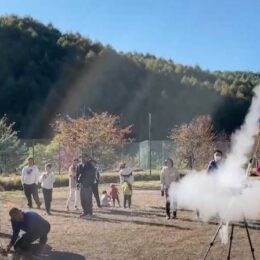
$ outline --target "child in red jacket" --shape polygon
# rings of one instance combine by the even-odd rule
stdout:
[[[119,207],[120,207],[119,195],[119,191],[118,190],[114,184],[111,184],[110,187],[109,194],[112,199],[114,208],[115,206],[115,201],[117,200]]]

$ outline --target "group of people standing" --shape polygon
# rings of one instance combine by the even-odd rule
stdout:
[[[55,176],[52,170],[52,165],[49,163],[45,165],[45,171],[40,174],[38,167],[34,164],[34,160],[32,157],[28,158],[28,165],[23,168],[21,176],[21,181],[25,195],[27,199],[27,204],[29,208],[32,208],[32,196],[39,210],[42,204],[39,198],[38,191],[39,183],[42,189],[46,212],[50,215],[51,213],[50,211],[51,207],[52,195],[53,185],[55,181]]]
[[[88,216],[92,216],[93,210],[92,194],[94,195],[98,207],[115,206],[116,200],[120,207],[119,191],[115,184],[111,184],[109,190],[103,190],[100,200],[98,187],[100,178],[100,173],[97,167],[96,161],[91,158],[86,154],[82,154],[81,161],[76,157],[69,168],[69,195],[66,204],[66,210],[70,210],[71,201],[74,200],[74,209],[79,210],[80,203],[83,211],[80,217]],[[45,164],[45,171],[40,174],[38,167],[34,164],[34,160],[30,157],[28,160],[28,165],[24,167],[22,171],[21,180],[26,198],[28,202],[28,207],[32,209],[32,197],[39,209],[42,203],[41,202],[38,195],[38,191],[39,183],[42,189],[46,212],[51,216],[51,206],[53,186],[55,181],[55,176],[52,170],[52,164]],[[177,214],[177,204],[174,202],[171,207],[169,199],[169,189],[172,183],[179,181],[180,176],[174,165],[173,160],[169,158],[166,160],[161,172],[160,178],[161,182],[161,195],[166,197],[166,204],[165,206],[167,219],[176,218]],[[123,208],[131,207],[133,188],[132,188],[134,177],[131,168],[127,167],[125,163],[122,163],[119,170],[120,182],[123,194]],[[207,171],[210,173],[214,172],[217,168],[222,158],[222,153],[219,149],[214,152],[214,159],[209,164]]]
[[[71,200],[74,199],[74,206],[77,211],[79,204],[79,197],[83,211],[80,217],[91,216],[93,211],[92,198],[92,193],[96,197],[98,206],[109,206],[110,199],[114,207],[117,200],[117,202],[120,207],[119,192],[115,184],[110,184],[110,190],[102,192],[101,202],[100,203],[98,188],[100,174],[97,169],[95,161],[86,154],[83,153],[81,163],[78,159],[74,159],[69,169],[69,194],[65,209],[69,210]],[[47,241],[47,236],[50,230],[50,224],[38,214],[35,212],[25,212],[13,207],[9,213],[11,220],[13,230],[13,234],[10,242],[7,247],[7,253],[13,246],[15,250],[26,249],[33,242],[38,239],[43,246]],[[41,175],[32,158],[28,158],[28,165],[23,168],[21,178],[22,183],[28,203],[28,207],[32,209],[32,196],[38,208],[40,208],[41,204],[38,194],[38,185],[41,184],[45,204],[46,212],[50,215],[53,185],[55,181],[55,177],[52,171],[52,164],[45,164],[45,170]],[[169,190],[172,184],[179,181],[180,176],[174,165],[173,160],[169,158],[165,162],[160,175],[161,183],[161,195],[166,197],[166,215],[167,219],[171,219],[171,205],[169,199]],[[131,207],[131,199],[133,190],[133,186],[134,177],[131,169],[124,164],[120,164],[120,181],[123,193],[123,204],[124,208]],[[218,169],[222,159],[222,153],[219,149],[214,152],[214,160],[210,162],[207,170],[210,175]],[[172,218],[177,218],[177,204],[172,202]],[[21,229],[25,232],[21,238],[17,238]]]
[[[93,206],[92,195],[94,195],[98,207],[106,206],[110,205],[110,199],[114,207],[116,200],[120,207],[119,192],[115,184],[111,184],[110,190],[102,192],[101,200],[100,202],[99,191],[100,173],[97,167],[96,161],[86,154],[81,155],[81,162],[78,158],[74,158],[68,172],[69,178],[69,193],[66,205],[66,210],[70,211],[71,202],[74,201],[74,209],[78,211],[81,203],[82,213],[79,217],[92,216],[93,212]],[[51,209],[52,193],[55,180],[55,176],[52,170],[52,164],[46,164],[44,173],[40,173],[38,167],[34,164],[34,160],[30,157],[28,160],[28,165],[25,166],[22,171],[21,180],[24,192],[27,199],[28,208],[32,208],[32,197],[34,200],[39,210],[42,204],[39,198],[38,191],[39,186],[41,186],[47,215],[51,215]],[[123,204],[124,208],[131,207],[132,187],[134,179],[132,171],[124,162],[122,165],[121,163],[119,173],[120,177],[120,181],[123,193]]]
[[[133,173],[131,168],[127,167],[125,163],[122,163],[120,166],[119,177],[120,175],[120,182],[123,194],[123,207],[126,208],[131,208],[132,201],[133,185],[134,178]],[[102,192],[101,201],[101,206],[106,207],[108,207],[112,205],[115,207],[115,202],[117,201],[119,207],[120,207],[119,192],[119,191],[115,184],[111,184],[109,191],[105,190]]]

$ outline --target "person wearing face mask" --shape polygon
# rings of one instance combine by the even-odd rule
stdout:
[[[171,206],[169,194],[169,190],[172,184],[178,182],[180,178],[180,176],[177,170],[174,166],[173,160],[169,158],[165,161],[165,162],[160,175],[161,189],[161,195],[166,197],[166,202],[165,206],[166,212],[166,218],[169,219],[170,219],[171,215]],[[177,204],[175,201],[172,206],[173,206],[173,213],[172,217],[174,220],[177,216]]]
[[[214,160],[211,161],[208,166],[207,171],[208,173],[212,173],[216,171],[217,170],[218,170],[220,162],[221,164],[222,156],[222,151],[220,150],[215,150],[214,153]]]

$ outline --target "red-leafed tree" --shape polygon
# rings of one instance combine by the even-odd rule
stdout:
[[[103,112],[104,113],[94,113],[89,117],[81,117],[75,119],[67,116],[66,118],[57,120],[54,126],[56,133],[55,139],[62,145],[64,151],[73,151],[74,154],[78,154],[82,152],[86,152],[87,153],[94,158],[102,160],[102,163],[106,164],[114,158],[114,160],[117,154],[117,149],[120,149],[126,139],[132,131],[132,125],[125,127],[120,127],[120,117]]]
[[[213,126],[211,116],[199,116],[191,121],[190,123],[181,125],[174,128],[171,131],[169,138],[175,142],[176,146],[176,154],[180,161],[190,168],[205,166],[208,161],[210,156],[212,156],[212,151],[214,148],[214,143],[216,136]]]

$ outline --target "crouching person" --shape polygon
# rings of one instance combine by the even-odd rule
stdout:
[[[19,251],[28,249],[31,244],[35,241],[39,239],[39,243],[42,245],[45,245],[47,241],[47,236],[50,230],[50,224],[38,214],[34,212],[24,212],[16,208],[12,208],[9,213],[10,217],[11,217],[11,221],[13,232],[10,243],[7,247],[7,251],[11,251],[10,250],[13,246],[15,251]],[[25,232],[22,237],[18,239],[19,234],[20,230]]]

